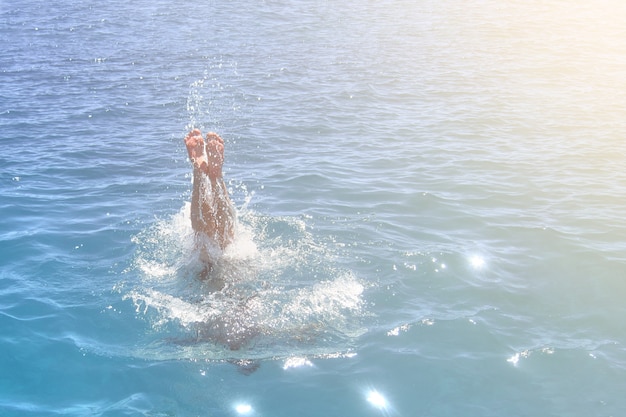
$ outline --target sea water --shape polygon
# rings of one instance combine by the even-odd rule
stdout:
[[[620,416],[626,409],[626,307],[626,5],[619,1],[306,1],[2,1],[0,11],[0,416]],[[226,141],[225,177],[238,214],[237,241],[218,259],[210,281],[197,278],[202,267],[188,219],[192,171],[181,139],[190,128],[218,131]]]

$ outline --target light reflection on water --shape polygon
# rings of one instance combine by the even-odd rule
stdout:
[[[237,403],[234,408],[237,413],[241,415],[247,415],[252,413],[253,409],[251,405],[246,403]]]
[[[387,401],[385,397],[379,392],[376,390],[372,390],[368,392],[367,397],[367,401],[375,407],[382,410],[386,410],[389,406]]]

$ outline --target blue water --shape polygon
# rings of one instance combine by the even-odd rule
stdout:
[[[0,416],[620,416],[626,409],[626,218],[626,5],[620,1],[376,1],[91,1],[2,0],[0,14]],[[192,173],[181,138],[190,127],[219,131],[226,141],[226,177],[240,218],[237,240],[222,257],[216,274],[228,285],[222,291],[194,278],[199,266],[187,215]],[[236,336],[236,347],[223,341]]]

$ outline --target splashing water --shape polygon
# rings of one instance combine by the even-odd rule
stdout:
[[[245,209],[241,210],[236,240],[222,255],[216,256],[209,271],[195,247],[195,237],[189,221],[189,203],[168,220],[159,221],[133,238],[137,249],[131,272],[138,274],[138,283],[123,297],[132,301],[139,316],[148,319],[158,339],[135,354],[146,357],[205,359],[211,360],[281,358],[297,355],[324,356],[349,352],[353,340],[364,332],[361,321],[365,314],[363,296],[364,287],[350,271],[340,271],[332,265],[332,254],[322,245],[315,243],[301,219],[266,217]]]

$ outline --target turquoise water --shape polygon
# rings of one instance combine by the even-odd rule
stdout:
[[[626,28],[626,5],[617,1],[496,2],[422,1],[339,2],[311,1],[50,2],[7,0],[0,9],[0,416],[623,416],[626,381],[626,219]],[[224,254],[216,273],[227,285],[222,291],[195,278],[199,265],[187,219],[192,173],[181,138],[192,127],[217,131],[226,139],[226,176],[239,216],[238,241]]]

